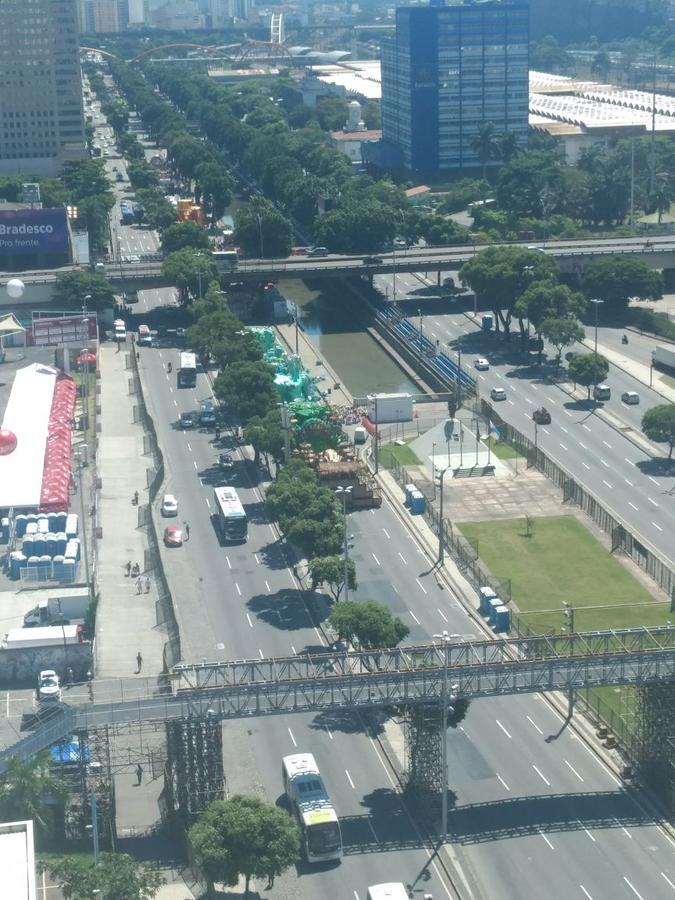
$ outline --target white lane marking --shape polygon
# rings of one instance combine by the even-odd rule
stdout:
[[[229,556],[226,556],[226,561],[229,569],[231,569],[232,568]]]
[[[649,502],[651,502],[657,509],[658,507],[658,503],[648,496],[647,498]]]
[[[604,445],[611,449],[611,444],[610,444],[606,441],[603,438],[602,442]]]
[[[345,771],[348,780],[353,790],[354,789],[355,791],[355,786],[348,770],[346,768]]]
[[[319,630],[318,627],[314,627],[315,634],[316,634],[318,639],[321,646],[326,646],[323,636]]]
[[[587,469],[589,470],[592,468],[588,464],[582,461],[582,465]]]
[[[630,501],[629,500],[629,504],[635,511],[639,511],[639,508],[634,504]]]
[[[254,557],[256,561],[256,563],[260,565],[260,559],[258,555],[258,553],[254,553]]]
[[[555,850],[553,845],[546,835],[539,829],[537,829],[540,835],[544,840],[547,844],[551,850]]]
[[[235,586],[238,594],[241,596],[241,591],[239,587],[238,583],[235,583]]]
[[[560,426],[560,428],[563,432],[567,434],[569,433],[567,429],[563,426]]]
[[[567,452],[568,450],[568,448],[562,443],[560,443],[560,446],[563,450]]]
[[[527,397],[524,398],[530,405],[534,405],[534,401]]]
[[[326,728],[326,731],[330,740],[333,740],[333,736],[331,731],[329,730],[331,729]]]
[[[608,488],[612,489],[612,485],[610,483],[603,479],[603,484],[605,484]]]
[[[630,481],[628,479],[624,479],[627,484],[631,487],[634,487],[634,484]]]
[[[497,777],[500,782],[506,790],[510,792],[510,788],[509,787],[502,777],[498,774],[497,773]]]
[[[666,876],[664,872],[661,872],[660,874],[672,889],[675,890],[675,884]]]
[[[582,822],[579,820],[577,820],[579,825],[591,840],[591,841],[595,843],[596,839],[594,837],[587,828],[584,827]]]
[[[630,465],[635,465],[632,460],[628,459],[629,458],[624,457],[624,461],[628,463]]]
[[[294,747],[297,747],[297,743],[290,727],[288,727],[288,732]]]
[[[294,656],[297,656],[297,652],[294,646],[292,645],[291,644],[291,649]]]
[[[587,447],[583,442],[579,441],[579,445],[585,450],[589,449]]]
[[[384,533],[388,540],[389,538],[390,540],[390,535],[387,530],[388,529],[384,528],[382,529]]]
[[[196,471],[198,471],[198,467],[196,461],[193,460],[193,465]]]
[[[656,828],[668,842],[675,848],[675,842],[664,830],[661,825],[656,824]]]
[[[539,727],[533,720],[528,714],[526,717],[527,719],[534,728],[538,731],[540,735],[541,735],[545,734],[543,732]]]
[[[190,453],[191,452],[192,452],[191,446],[189,442],[187,442],[187,447]]]
[[[416,578],[416,581],[421,589],[426,596],[427,592],[426,590],[419,580],[419,578]]]
[[[507,401],[510,405],[514,406],[516,404],[510,399],[507,400]]]
[[[659,482],[654,478],[652,476],[648,476],[649,478],[655,485],[659,486]]]
[[[414,613],[410,610],[409,611],[411,616],[415,622],[419,625],[421,624],[419,620]]]
[[[384,762],[376,744],[374,739],[369,734],[369,740],[374,751],[379,761],[383,768],[391,786],[393,788],[398,791],[398,789],[387,767]]]
[[[584,782],[583,778],[569,762],[565,759],[564,762],[577,778],[582,782]]]
[[[204,498],[207,506],[210,510],[210,502],[208,498]]]
[[[370,552],[378,566],[381,566],[381,564],[374,552]]]
[[[587,431],[591,432],[591,428],[587,425],[584,423],[582,423],[582,427],[586,429]]]
[[[400,594],[400,593],[395,584],[392,581],[392,587],[394,591],[396,594]]]
[[[539,388],[533,384],[529,386],[532,387],[530,388],[536,392],[538,392]]]
[[[174,401],[173,400],[175,406],[177,407],[178,406],[177,401],[175,398]]]
[[[578,885],[587,899],[588,900],[593,900],[592,896],[586,889],[583,885],[583,884]]]
[[[263,652],[261,648],[259,648],[259,653],[261,660],[264,660],[265,658]]]
[[[537,767],[533,763],[532,767],[537,773],[545,783],[546,785],[550,787],[550,783],[548,780]]]
[[[663,530],[658,524],[652,521],[651,524],[660,532],[664,531]]]
[[[550,431],[546,428],[542,426],[542,431],[548,435],[550,435]]]
[[[549,396],[548,395],[546,399],[552,404],[555,405],[556,401],[552,398]]]
[[[437,608],[437,610],[442,619],[447,623],[449,621],[447,617],[444,613],[440,608]]]
[[[645,900],[642,896],[632,884],[626,876],[623,876],[623,879],[628,886],[634,894],[639,900]]]
[[[512,736],[509,732],[498,719],[495,719],[496,723],[498,726],[510,740],[511,738],[512,740]]]
[[[265,584],[268,592],[271,592],[271,589],[269,584],[267,580],[265,580]]]
[[[633,840],[632,836],[628,830],[623,826],[621,824],[617,818],[616,817],[612,817],[614,821],[621,829],[626,835],[629,839]],[[618,781],[617,779],[617,783],[619,783]]]
[[[399,551],[398,554],[401,559],[406,566],[407,564],[407,562],[404,556]]]
[[[601,464],[608,468],[609,468],[609,465],[604,459],[600,459]]]

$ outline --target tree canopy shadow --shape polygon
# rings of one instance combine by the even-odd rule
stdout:
[[[258,551],[264,565],[268,568],[274,570],[281,570],[288,567],[288,562],[284,550],[284,545],[281,539],[277,539],[266,544]]]
[[[256,595],[249,599],[246,604],[249,610],[254,613],[259,620],[273,627],[283,631],[295,631],[311,627],[315,624],[307,611],[302,592],[294,589],[283,589],[273,593]]]
[[[643,474],[654,477],[667,477],[675,475],[675,459],[669,459],[661,457],[650,457],[636,463],[637,467]],[[664,485],[664,488],[669,486]]]
[[[346,709],[334,708],[319,712],[312,720],[310,727],[316,730],[338,731],[344,734],[362,734],[369,733],[373,735],[381,734],[384,730],[384,724],[389,717],[391,713],[377,708],[363,709],[359,711]]]

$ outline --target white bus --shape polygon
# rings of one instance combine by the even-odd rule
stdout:
[[[246,513],[235,489],[229,486],[215,487],[214,494],[216,513],[216,520],[222,543],[244,543],[247,539],[247,518]]]
[[[180,352],[180,362],[177,377],[177,381],[178,387],[193,387],[196,385],[197,365],[196,353],[191,352]]]
[[[405,887],[402,883],[383,883],[375,885],[369,886],[367,892],[367,900],[409,900],[409,895]]]
[[[343,854],[341,834],[338,818],[332,805],[313,755],[308,753],[301,753],[284,757],[282,761],[282,773],[285,792],[301,827],[303,842],[307,860],[311,863],[339,860]]]

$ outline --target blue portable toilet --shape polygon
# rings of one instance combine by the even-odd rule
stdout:
[[[65,532],[66,526],[67,516],[67,512],[63,511],[55,513],[56,519],[56,525],[54,529],[57,532]]]
[[[487,616],[489,615],[489,601],[497,596],[494,590],[488,586],[479,587],[479,611],[482,615]]]
[[[2,536],[2,542],[7,543],[9,539],[9,517],[3,517],[0,523],[0,528]]]
[[[34,536],[33,543],[33,553],[38,556],[42,556],[46,552],[45,547],[45,535],[39,533]]]
[[[25,534],[27,523],[27,518],[25,514],[18,514],[15,518],[15,532],[17,537],[21,537]]]
[[[413,484],[408,484],[404,486],[405,501],[405,505],[410,506],[413,492],[416,490],[416,486]]]
[[[496,610],[503,605],[502,599],[495,597],[489,600],[489,620],[491,625],[494,625],[496,620]]]
[[[10,555],[10,575],[12,579],[19,579],[20,575],[20,571],[26,561],[26,556],[20,551],[13,551]]]
[[[63,556],[65,552],[67,544],[67,538],[66,533],[62,531],[55,535],[56,541],[56,554]]]
[[[483,314],[481,321],[481,326],[482,330],[486,332],[492,330],[493,324],[493,314]]]
[[[510,611],[506,606],[502,605],[495,609],[495,615],[494,630],[498,633],[507,633],[510,629]]]
[[[65,530],[66,534],[69,539],[77,537],[78,531],[78,519],[77,514],[71,513],[67,515]]]
[[[45,537],[45,553],[51,558],[56,554],[57,550],[57,546],[56,535],[50,531]]]
[[[57,517],[57,513],[52,512],[47,515],[49,525],[48,532],[54,533],[58,530],[57,525],[58,524]]]
[[[35,523],[37,526],[37,518],[38,518],[37,514],[33,513],[29,513],[28,515],[27,513],[27,520],[29,524]]]
[[[417,514],[423,513],[425,509],[425,496],[418,490],[414,490],[411,495],[411,500],[410,504],[412,513]]]
[[[26,535],[23,540],[22,545],[22,551],[27,557],[35,554],[34,546],[34,537],[31,535]]]
[[[75,581],[77,573],[77,564],[75,560],[66,558],[63,562],[62,567],[62,580],[69,583]]]

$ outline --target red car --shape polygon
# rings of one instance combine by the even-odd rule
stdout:
[[[183,533],[181,529],[176,526],[170,526],[164,529],[164,542],[167,547],[177,547],[182,546],[183,540]]]

